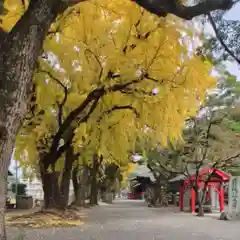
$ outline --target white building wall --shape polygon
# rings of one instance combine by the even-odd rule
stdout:
[[[25,184],[26,184],[26,191],[27,195],[32,196],[34,201],[36,199],[39,200],[43,200],[44,198],[44,193],[42,187],[42,182],[40,180],[36,179],[35,179],[31,181],[27,180],[22,180],[21,182]],[[70,181],[69,199],[69,204],[71,204],[74,200],[74,191],[72,181]]]

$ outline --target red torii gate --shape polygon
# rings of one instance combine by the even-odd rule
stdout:
[[[205,183],[204,178],[203,180],[204,175],[213,173],[213,175],[210,179],[207,185],[208,189],[212,188],[218,193],[220,205],[220,212],[224,212],[224,188],[223,183],[229,181],[230,176],[224,172],[220,170],[213,168],[205,168],[199,172],[198,183],[198,187],[203,190]],[[180,210],[183,211],[184,205],[184,195],[187,189],[191,188],[191,209],[192,213],[195,212],[195,204],[196,196],[194,188],[192,186],[193,181],[195,181],[196,174],[192,175],[187,179],[183,180],[183,181],[180,186],[180,196],[179,202]],[[206,195],[207,198],[211,198],[208,191]]]

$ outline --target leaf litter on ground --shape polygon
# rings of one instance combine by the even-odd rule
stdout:
[[[54,210],[41,210],[39,211],[26,214],[22,213],[23,214],[17,214],[12,216],[6,215],[6,223],[8,226],[25,228],[40,228],[61,227],[68,227],[79,226],[83,224],[83,218],[87,216],[80,210],[76,208],[77,209],[68,209],[64,211]]]

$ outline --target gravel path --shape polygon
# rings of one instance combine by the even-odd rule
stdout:
[[[17,230],[11,229],[8,230],[9,235],[8,240],[18,239],[31,240],[35,239],[58,240],[64,239],[65,240],[136,240],[188,240],[186,239],[207,240],[217,239],[226,240],[239,240],[240,236],[240,222],[232,221],[221,221],[212,215],[201,218],[185,213],[179,213],[177,209],[167,208],[160,208],[156,209],[147,207],[142,201],[128,200],[120,200],[111,205],[104,205],[86,210],[88,214],[87,223],[80,227],[55,229],[28,230],[22,231],[23,238],[17,238]]]

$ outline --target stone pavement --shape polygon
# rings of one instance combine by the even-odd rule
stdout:
[[[203,218],[200,218],[187,213],[181,213],[175,208],[148,208],[143,201],[133,200],[117,200],[113,205],[104,205],[85,210],[88,215],[87,221],[83,226],[71,228],[48,229],[32,230],[26,230],[22,233],[24,236],[24,240],[42,239],[51,240],[131,240],[185,240],[190,239],[203,240],[210,240],[214,239],[223,240],[239,240],[240,236],[240,222],[234,221],[221,221],[212,215],[208,215]],[[13,229],[8,230],[9,235],[8,240],[17,239],[17,231]]]

